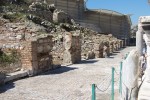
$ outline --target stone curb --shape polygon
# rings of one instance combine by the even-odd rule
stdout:
[[[8,74],[7,75],[4,81],[4,83],[15,80],[21,78],[28,76],[28,72],[26,71],[19,71],[17,72],[16,72]]]

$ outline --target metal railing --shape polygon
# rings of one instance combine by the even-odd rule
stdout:
[[[110,76],[105,77],[105,79],[101,82],[102,83],[98,85],[96,84],[92,84],[92,100],[96,100],[96,99],[98,92],[98,91],[105,94],[110,94],[108,95],[104,95],[99,98],[101,100],[118,100],[116,99],[121,98],[122,94],[122,84],[123,86],[122,77],[122,73],[123,63],[121,60],[120,64],[120,68],[118,72],[118,70],[115,69],[117,68],[112,67],[111,71],[112,71]],[[126,59],[129,53],[127,53],[124,58],[125,59]],[[115,88],[116,86],[116,90]]]

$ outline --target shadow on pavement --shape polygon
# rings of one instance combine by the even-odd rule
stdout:
[[[90,60],[83,60],[78,63],[79,64],[89,64],[93,63],[98,62],[98,60],[94,60],[92,59]]]
[[[73,70],[78,69],[74,67],[60,66],[62,67],[52,70],[51,70],[41,74],[39,75],[44,75],[55,74],[59,74]]]
[[[107,57],[113,59],[115,57],[112,56]]]
[[[9,82],[11,83],[7,83],[5,84],[0,86],[0,93],[3,93],[10,89],[14,88],[15,86],[13,82]]]
[[[55,74],[59,74],[67,72],[72,70],[79,69],[75,67],[64,66],[62,66],[58,68],[53,70],[50,70],[44,73],[39,74],[42,75],[46,75]],[[97,62],[99,60],[83,60],[78,63],[76,64],[89,64]]]
[[[121,53],[119,51],[116,51],[112,52],[116,54],[117,53]]]

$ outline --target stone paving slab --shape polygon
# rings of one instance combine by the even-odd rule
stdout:
[[[136,47],[128,47],[114,53],[111,57],[107,58],[102,58],[86,60],[82,60],[79,64],[75,64],[67,66],[62,66],[64,67],[51,71],[49,71],[40,75],[23,79],[12,82],[10,82],[4,86],[0,88],[0,100],[91,100],[91,84],[95,83],[96,84],[100,87],[101,85],[101,89],[105,89],[109,85],[110,79],[109,79],[105,81],[105,79],[111,77],[111,67],[115,67],[118,72],[119,70],[120,61],[122,61],[123,55],[135,48]],[[110,91],[102,93],[100,93],[97,89],[96,94],[96,96],[97,100],[110,100],[111,95]],[[115,93],[115,100],[118,100],[116,95]],[[117,75],[116,80],[118,80],[118,76]],[[118,83],[117,86],[119,86]],[[115,91],[118,92],[118,90]]]

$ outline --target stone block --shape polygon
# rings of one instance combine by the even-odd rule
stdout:
[[[89,51],[87,55],[87,59],[94,59],[95,57],[95,53],[93,51]]]
[[[53,22],[56,23],[65,23],[69,22],[69,18],[67,14],[64,12],[60,10],[58,10],[56,9],[53,14]]]

